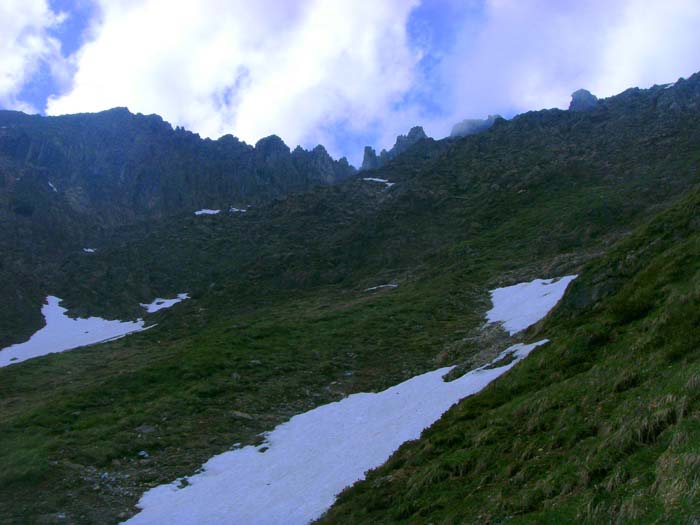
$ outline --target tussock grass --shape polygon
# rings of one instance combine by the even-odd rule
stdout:
[[[552,341],[479,394],[463,401],[425,433],[421,440],[398,451],[393,460],[344,493],[321,523],[569,523],[689,523],[700,514],[700,374],[700,305],[697,294],[700,278],[700,235],[693,223],[700,209],[700,194],[694,194],[620,243],[607,255],[590,263],[570,289],[559,308],[531,337],[547,337]],[[402,519],[367,509],[363,504],[369,497],[367,486],[377,476],[392,480],[372,490],[371,499],[403,509]],[[418,511],[440,497],[441,505],[426,513]],[[393,477],[392,463],[402,460],[401,477]]]

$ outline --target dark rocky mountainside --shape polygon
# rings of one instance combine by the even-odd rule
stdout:
[[[40,297],[40,284],[68,251],[97,244],[115,227],[155,220],[204,208],[228,210],[231,205],[241,208],[261,203],[294,192],[306,191],[315,186],[336,183],[350,177],[355,171],[345,159],[333,160],[321,145],[310,151],[297,147],[292,153],[278,136],[263,138],[253,147],[228,134],[217,140],[204,139],[181,128],[173,128],[158,116],[134,115],[124,108],[116,108],[105,112],[54,117],[31,116],[18,112],[0,110],[0,286],[10,294],[5,301],[21,311]],[[0,341],[6,340],[16,319],[13,315],[0,316]]]
[[[228,134],[217,140],[204,139],[181,128],[174,129],[156,115],[134,115],[122,107],[100,113],[51,117],[31,116],[16,112],[0,111],[0,156],[2,167],[0,181],[2,192],[9,195],[9,211],[20,216],[31,216],[48,202],[59,200],[70,211],[91,216],[92,220],[106,226],[123,224],[145,217],[156,218],[205,206],[220,206],[257,202],[295,191],[304,191],[316,184],[329,184],[345,179],[354,172],[345,159],[333,161],[321,145],[310,152],[297,147],[293,154],[278,136],[263,138],[253,148]]]

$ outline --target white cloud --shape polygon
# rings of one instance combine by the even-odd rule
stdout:
[[[447,107],[453,111],[448,118],[433,122],[428,131],[438,135],[448,133],[450,124],[467,117],[483,117],[490,113],[508,113],[552,107],[567,108],[571,92],[583,86],[600,97],[611,96],[631,86],[647,87],[655,83],[670,82],[700,69],[700,3],[695,0],[667,0],[662,3],[643,0],[590,0],[583,2],[562,2],[550,0],[485,0],[482,27],[476,34],[464,34],[442,63],[441,73],[444,84],[451,86]]]
[[[200,0],[96,0],[99,13],[89,29],[87,43],[70,59],[74,74],[69,89],[49,99],[46,110],[49,115],[99,110],[126,105],[134,112],[158,113],[169,121],[213,138],[229,132],[251,143],[268,134],[279,134],[290,146],[324,144],[332,154],[349,154],[356,163],[361,153],[357,137],[375,137],[375,147],[391,147],[397,134],[406,132],[412,125],[423,124],[428,134],[441,138],[460,119],[496,113],[507,114],[546,107],[567,107],[571,92],[583,86],[599,96],[610,96],[630,86],[671,81],[700,69],[697,52],[700,46],[700,3],[696,0],[665,0],[663,4],[644,0],[586,0],[578,3],[549,0],[439,0],[456,13],[463,8],[464,23],[438,22],[439,1],[420,12],[433,14],[418,22],[436,33],[446,29],[456,34],[439,40],[441,49],[417,49],[432,42],[409,42],[407,20],[421,0],[296,0]],[[28,11],[40,36],[37,46],[24,45],[25,55],[10,49],[0,54],[1,71],[21,71],[10,78],[14,95],[35,66],[57,50],[57,43],[45,35],[54,19],[43,1],[6,0],[0,10]],[[16,42],[22,39],[5,28],[8,18],[19,28],[21,16],[0,16],[0,41]],[[424,51],[440,63],[427,70],[417,67]],[[5,66],[2,61],[23,63],[22,67]]]
[[[289,145],[313,144],[329,137],[323,130],[341,121],[351,128],[362,130],[390,117],[392,109],[413,83],[413,71],[419,56],[411,50],[406,33],[407,17],[419,0],[354,0],[306,0],[297,2],[204,0],[197,2],[162,0],[100,0],[101,16],[92,29],[93,38],[75,56],[76,73],[68,93],[48,100],[47,113],[58,114],[101,110],[115,106],[128,106],[132,111],[161,114],[165,119],[213,138],[229,132],[251,143],[271,133],[279,134]]]
[[[53,12],[45,0],[3,0],[0,4],[0,107],[30,111],[36,110],[17,98],[24,86],[38,70],[42,63],[47,63],[56,75],[60,75],[58,69],[61,62],[60,45],[58,41],[49,35],[49,29],[62,22],[64,15]]]

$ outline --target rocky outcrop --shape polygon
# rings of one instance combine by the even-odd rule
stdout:
[[[416,126],[411,129],[407,135],[399,135],[396,140],[395,144],[389,152],[387,152],[390,159],[394,158],[405,151],[413,145],[421,140],[428,138],[426,134],[421,126]]]
[[[598,103],[598,98],[585,89],[580,89],[571,94],[571,101],[569,107],[569,111],[589,111],[595,108]]]
[[[313,173],[317,180],[321,182],[330,184],[345,179],[355,173],[356,169],[350,166],[345,156],[335,162],[322,145],[317,145],[313,150],[309,151],[305,150],[298,146],[292,153],[292,161],[296,169],[300,173]]]
[[[490,115],[485,119],[466,119],[454,125],[450,133],[450,137],[462,137],[482,132],[492,127],[496,120],[502,118],[500,115]]]
[[[365,170],[376,169],[382,167],[390,161],[406,151],[415,144],[420,141],[428,138],[428,137],[421,126],[415,126],[409,131],[407,135],[399,135],[393,147],[388,151],[383,149],[378,157],[373,147],[365,146],[363,161],[362,165],[360,169]]]
[[[366,146],[364,150],[363,161],[360,170],[366,170],[375,169],[379,167],[379,160],[377,156],[376,151],[370,146]]]

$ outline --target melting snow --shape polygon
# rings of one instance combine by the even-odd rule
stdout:
[[[387,188],[389,188],[396,184],[385,179],[377,178],[363,178],[364,182],[365,181],[377,182],[386,184]]]
[[[82,251],[86,253],[95,253],[96,251],[96,249],[92,248],[83,248]]]
[[[360,393],[296,416],[265,435],[265,442],[258,446],[248,446],[215,456],[203,465],[202,472],[186,479],[187,484],[181,485],[182,479],[148,490],[138,503],[141,512],[125,523],[132,525],[159,523],[182,524],[305,524],[317,518],[331,506],[340,490],[364,478],[366,470],[381,466],[403,442],[416,438],[456,402],[479,391],[523,359],[535,348],[547,342],[543,340],[532,344],[516,344],[501,353],[491,364],[478,368],[451,382],[445,382],[442,377],[453,368],[444,368],[415,377],[380,393]],[[575,275],[558,279],[538,280],[491,291],[494,308],[486,315],[491,322],[501,321],[512,334],[542,319],[560,298]],[[515,359],[504,366],[495,366],[509,354]],[[394,285],[381,285],[370,290]]]
[[[58,192],[57,188],[49,181],[48,184],[51,189],[55,192]]]
[[[504,328],[512,335],[527,328],[541,319],[559,302],[568,286],[578,275],[572,275],[554,279],[536,279],[530,282],[497,289],[491,291],[491,298],[494,306],[486,315],[489,322],[501,322]]]
[[[511,353],[516,358],[508,364],[495,368],[481,367],[451,382],[444,382],[443,377],[452,367],[444,368],[415,377],[380,393],[360,393],[296,416],[267,434],[265,443],[227,452],[214,457],[202,466],[204,471],[187,479],[188,485],[178,489],[180,480],[153,488],[144,494],[138,504],[143,511],[125,523],[132,525],[161,523],[176,524],[233,524],[282,525],[305,524],[317,518],[332,505],[337,494],[351,484],[364,478],[366,470],[382,465],[402,443],[416,438],[456,402],[479,391],[528,355],[534,348],[548,341],[544,340],[530,345],[517,344],[504,351],[494,362]]]
[[[133,322],[125,322],[114,320],[107,320],[97,317],[92,317],[84,319],[72,319],[66,315],[67,310],[59,306],[61,299],[50,295],[41,310],[46,322],[46,326],[34,333],[28,341],[10,346],[0,351],[0,368],[5,366],[48,354],[69,350],[79,347],[120,338],[130,333],[145,330],[144,323],[141,319]]]
[[[202,209],[194,212],[195,216],[206,215],[214,215],[220,213],[220,210],[206,209]]]
[[[148,313],[158,312],[159,310],[169,308],[183,300],[190,298],[188,293],[179,293],[176,298],[170,299],[156,298],[151,304],[140,303],[140,307],[141,306],[146,309]]]
[[[383,284],[385,285],[380,285],[368,288],[363,291],[371,291],[384,288],[397,288],[399,284]]]
[[[238,208],[231,206],[229,210],[230,213],[246,213],[247,211],[247,209]]]

